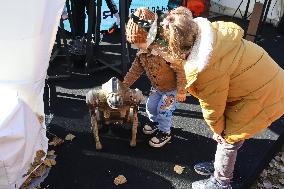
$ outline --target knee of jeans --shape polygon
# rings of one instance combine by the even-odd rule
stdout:
[[[160,123],[160,122],[165,121],[167,122],[171,120],[171,117],[164,114],[162,114],[158,113],[157,116],[156,120]]]
[[[172,117],[172,112],[170,111],[166,111],[159,109],[158,108],[157,113],[160,117],[164,119],[167,118]]]
[[[150,113],[152,113],[156,112],[157,106],[153,105],[155,104],[149,103],[147,104],[146,105],[146,111]]]

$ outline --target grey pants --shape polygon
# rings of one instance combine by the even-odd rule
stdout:
[[[215,169],[214,176],[215,178],[223,183],[229,183],[233,176],[234,167],[237,155],[237,152],[239,148],[243,145],[244,141],[242,141],[232,144],[224,143],[222,144],[218,143],[216,152],[215,157],[214,167]]]

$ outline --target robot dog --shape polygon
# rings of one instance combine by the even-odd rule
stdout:
[[[102,124],[132,124],[132,137],[130,143],[132,147],[136,146],[136,138],[138,123],[138,107],[144,98],[143,94],[140,90],[127,88],[119,79],[113,77],[107,82],[103,84],[101,89],[92,89],[87,93],[86,98],[86,102],[89,108],[90,115],[93,134],[95,138],[96,146],[96,150],[103,149],[99,138],[98,128],[102,126]]]

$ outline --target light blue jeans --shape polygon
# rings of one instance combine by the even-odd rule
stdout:
[[[161,92],[151,87],[151,91],[147,100],[146,105],[146,112],[150,121],[154,122],[158,122],[158,126],[160,131],[166,132],[170,131],[170,129],[172,125],[172,114],[176,107],[177,102],[176,101],[176,94],[177,94],[176,90],[168,92]]]

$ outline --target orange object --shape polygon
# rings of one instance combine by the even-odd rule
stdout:
[[[185,6],[192,12],[194,16],[200,16],[206,9],[206,7],[205,0],[188,0],[185,2]]]

